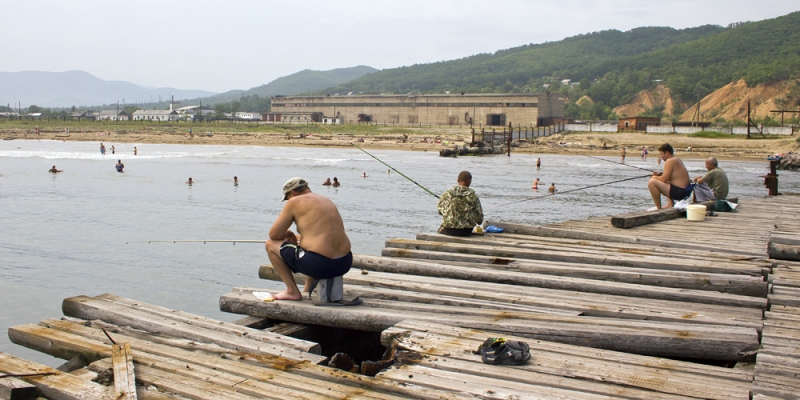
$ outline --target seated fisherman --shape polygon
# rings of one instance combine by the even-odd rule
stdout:
[[[667,207],[674,207],[674,201],[683,200],[690,195],[686,190],[690,183],[690,179],[687,171],[682,161],[674,155],[674,149],[670,144],[666,143],[659,147],[659,159],[664,161],[664,170],[661,174],[654,172],[648,183],[648,187],[655,204],[656,209],[662,209],[661,199],[661,195],[667,196]]]
[[[270,229],[265,247],[273,267],[288,289],[273,296],[277,300],[301,300],[302,294],[294,280],[292,272],[305,274],[304,292],[309,289],[314,279],[327,279],[343,275],[348,272],[352,264],[351,242],[345,232],[342,218],[336,206],[330,199],[311,192],[306,180],[296,177],[287,181],[283,189],[285,205]],[[294,223],[297,227],[297,234],[288,229]]]
[[[711,157],[705,160],[705,166],[708,172],[701,177],[699,176],[693,180],[698,184],[695,188],[695,195],[696,201],[704,201],[722,199],[726,199],[729,191],[729,183],[727,175],[722,169],[718,167],[718,162],[715,157]]]
[[[482,223],[483,219],[482,207],[479,198],[473,189],[469,188],[472,177],[468,171],[463,171],[459,173],[457,180],[458,185],[450,188],[442,195],[438,203],[437,207],[439,214],[443,216],[443,220],[438,232],[442,234],[454,236],[470,236],[475,225]]]

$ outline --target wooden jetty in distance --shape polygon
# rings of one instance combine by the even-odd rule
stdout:
[[[220,309],[248,316],[234,323],[226,323],[111,295],[73,297],[63,301],[64,318],[10,328],[9,336],[14,342],[70,361],[57,370],[0,353],[0,374],[36,375],[0,378],[0,393],[16,384],[50,398],[150,398],[154,399],[347,398],[591,399],[608,398],[647,399],[796,399],[800,390],[800,264],[795,257],[800,245],[800,203],[796,196],[743,199],[738,212],[720,213],[701,222],[656,217],[661,221],[618,229],[605,217],[538,226],[491,222],[505,229],[505,233],[454,237],[422,232],[414,239],[389,239],[381,256],[355,255],[353,270],[344,276],[345,297],[361,296],[364,305],[352,307],[323,307],[306,300],[264,302],[251,295],[255,288],[238,288],[220,297]],[[533,358],[521,366],[487,365],[473,352],[490,336],[528,342]],[[264,279],[277,279],[271,266],[262,266],[258,273]],[[112,375],[115,380],[113,387],[90,381]],[[355,363],[335,354],[349,352]]]

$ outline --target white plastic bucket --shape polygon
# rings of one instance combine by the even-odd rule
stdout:
[[[700,205],[694,204],[687,206],[687,220],[694,221],[702,221],[705,219],[706,211],[707,210],[705,205]]]

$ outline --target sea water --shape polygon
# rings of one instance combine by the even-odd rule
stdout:
[[[147,242],[154,240],[266,239],[269,228],[282,207],[282,186],[289,177],[300,176],[311,182],[311,190],[331,198],[339,208],[356,254],[379,255],[387,238],[413,239],[418,232],[435,232],[441,220],[436,210],[437,198],[357,148],[265,147],[105,143],[107,150],[113,144],[117,154],[100,155],[99,142],[0,141],[0,333],[0,350],[50,365],[58,365],[60,361],[10,343],[5,332],[9,327],[62,316],[61,301],[70,296],[108,293],[227,321],[240,317],[218,311],[218,297],[238,286],[260,287],[273,291],[282,290],[282,284],[257,279],[258,266],[269,262],[262,244]],[[486,218],[528,224],[541,224],[648,209],[653,204],[643,178],[551,196],[546,191],[552,182],[560,192],[648,174],[631,166],[660,170],[655,158],[628,157],[627,166],[583,156],[513,154],[508,156],[440,158],[436,152],[367,150],[376,157],[438,195],[454,184],[460,170],[469,170],[473,176],[472,186],[481,198]],[[769,163],[720,161],[731,182],[731,197],[765,196],[762,177]],[[782,172],[779,179],[781,191],[800,191],[800,173]],[[705,172],[702,159],[686,159],[692,178]],[[323,180],[336,177],[343,183],[339,189],[322,185]],[[125,165],[124,173],[115,172],[117,159]],[[531,190],[531,182],[538,176],[540,190]],[[54,165],[65,172],[55,174],[46,172]],[[535,163],[540,156],[543,166],[537,171]],[[185,184],[191,176],[195,184]]]

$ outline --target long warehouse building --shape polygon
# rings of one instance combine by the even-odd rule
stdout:
[[[263,119],[271,122],[298,123],[309,121],[331,123],[372,123],[404,125],[455,125],[468,124],[488,126],[505,126],[509,124],[527,126],[546,126],[562,120],[564,116],[565,97],[559,94],[541,93],[537,94],[438,94],[412,95],[344,95],[322,96],[276,96],[271,98],[271,112],[264,114]]]

